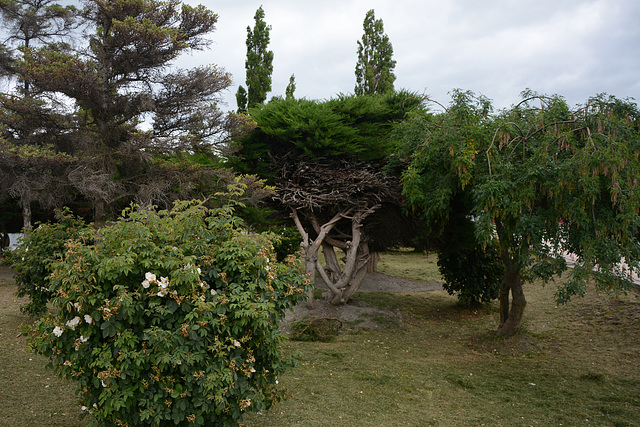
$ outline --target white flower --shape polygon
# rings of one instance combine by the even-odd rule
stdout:
[[[74,317],[74,318],[66,322],[66,326],[68,326],[71,330],[75,330],[76,326],[80,323],[80,318],[77,316]]]
[[[150,284],[150,282],[149,281],[145,279],[141,284],[142,284],[142,285],[145,289],[149,288]]]
[[[92,322],[93,321],[91,316],[87,314],[85,314],[84,317],[84,319],[87,324],[91,324]]]
[[[150,282],[156,281],[156,275],[150,272],[146,272],[148,273],[145,273],[145,279]]]
[[[239,341],[234,339],[233,344],[236,347],[241,347],[241,343]]]
[[[169,285],[169,279],[166,277],[161,277],[159,285],[162,289],[166,289]]]
[[[211,289],[211,295],[216,295],[217,293],[215,289]]]
[[[164,297],[166,293],[165,291],[161,290],[157,292],[157,296],[162,297]]]
[[[57,326],[53,329],[53,333],[56,337],[60,337],[62,335],[63,331],[63,329],[61,327]]]
[[[78,310],[80,309],[80,304],[78,302],[74,302],[73,305],[77,311]]]
[[[83,336],[82,334],[79,339],[81,343],[82,342],[83,343],[88,341],[88,338]]]
[[[197,270],[197,271],[200,276],[201,272],[201,268],[198,267]]]
[[[81,410],[84,411],[88,410],[87,409],[87,407],[83,405],[82,407],[81,405]]]
[[[101,380],[101,384],[103,387],[107,387],[106,382],[105,384],[104,380]]]
[[[276,386],[279,382],[278,380],[275,380],[275,381]]]

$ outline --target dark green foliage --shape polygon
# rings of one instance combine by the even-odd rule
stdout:
[[[272,162],[271,155],[276,157],[291,154],[304,154],[313,159],[321,157],[345,157],[362,161],[370,161],[384,159],[394,150],[396,145],[389,135],[396,123],[405,118],[408,112],[417,109],[421,103],[421,99],[415,94],[405,91],[385,95],[365,96],[342,95],[336,98],[325,101],[275,98],[263,107],[249,112],[259,126],[240,141],[242,147],[238,153],[240,160],[234,165],[242,172],[257,172],[262,176],[273,176],[274,171],[270,169]]]
[[[290,77],[289,82],[286,88],[285,93],[285,98],[288,99],[293,99],[295,98],[294,93],[296,88],[295,79],[295,75],[292,74]]]
[[[72,239],[91,241],[93,237],[92,228],[80,218],[74,215],[66,208],[56,214],[56,222],[51,224],[37,224],[33,230],[27,232],[14,256],[14,262],[13,267],[15,271],[14,278],[18,287],[17,297],[29,297],[29,302],[21,308],[22,311],[32,315],[39,315],[47,311],[47,303],[54,294],[49,282],[53,269],[53,263],[62,258],[65,251],[67,242]]]
[[[247,102],[248,102],[246,89],[241,85],[240,85],[236,94],[237,111],[240,113],[246,113],[247,109]]]
[[[269,229],[273,234],[274,249],[278,260],[282,261],[290,255],[294,255],[301,251],[301,237],[298,231],[295,227],[281,226],[274,226]]]
[[[439,270],[444,279],[443,287],[450,295],[457,294],[460,304],[470,306],[480,303],[487,303],[498,297],[502,278],[504,273],[504,268],[499,259],[496,245],[483,248],[479,246],[455,250],[437,250]]]

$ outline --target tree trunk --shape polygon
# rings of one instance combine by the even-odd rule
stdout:
[[[367,265],[367,273],[376,273],[377,271],[377,265],[380,259],[380,255],[376,252],[372,253],[369,261]]]
[[[105,210],[105,204],[104,200],[96,200],[94,203],[94,225],[96,228],[100,228],[104,227],[106,219]]]
[[[23,228],[24,232],[28,232],[31,228],[32,218],[31,201],[31,197],[22,194],[21,204],[22,204]]]
[[[518,332],[521,326],[523,317],[524,310],[526,306],[526,301],[522,286],[522,281],[520,271],[518,268],[517,270],[507,271],[503,280],[500,298],[500,312],[501,314],[500,325],[497,331],[498,335],[512,335]],[[511,305],[509,308],[509,293],[511,293]]]
[[[505,242],[508,241],[503,234],[504,230],[500,221],[496,219],[496,230],[500,242],[501,252],[501,257],[505,270],[500,292],[500,324],[497,331],[498,335],[510,336],[518,332],[521,327],[526,301],[522,285],[521,269],[518,263],[514,261]],[[511,293],[511,305],[509,298]]]

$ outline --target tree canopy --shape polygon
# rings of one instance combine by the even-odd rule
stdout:
[[[275,98],[260,109],[249,110],[258,127],[240,141],[238,164],[272,180],[276,187],[275,199],[290,213],[302,237],[308,273],[315,277],[316,270],[330,289],[326,297],[333,304],[345,303],[357,290],[369,265],[376,260],[374,249],[408,240],[407,235],[414,236],[414,223],[400,213],[401,189],[398,175],[393,169],[385,169],[396,146],[390,134],[398,121],[403,120],[409,112],[421,107],[421,99],[414,94],[404,91],[372,96],[342,95],[334,99],[319,101]],[[346,258],[344,268],[338,261],[336,250],[344,251]],[[319,265],[317,254],[322,247],[327,266]]]
[[[213,157],[216,153],[216,146],[234,132],[238,125],[233,114],[225,114],[219,109],[220,93],[231,84],[230,74],[213,64],[185,70],[175,67],[174,61],[185,51],[205,49],[210,43],[206,36],[213,30],[218,18],[216,14],[202,6],[193,7],[176,1],[130,0],[119,2],[92,0],[85,3],[84,11],[62,8],[48,3],[49,19],[63,22],[61,13],[72,14],[74,21],[86,28],[86,42],[67,43],[63,36],[58,43],[31,45],[24,42],[18,55],[8,56],[3,68],[28,83],[30,89],[51,111],[39,116],[50,118],[63,115],[71,119],[61,127],[66,145],[59,149],[76,157],[77,161],[67,174],[69,183],[95,204],[97,221],[104,219],[105,207],[117,200],[135,200],[143,204],[156,202],[163,194],[175,192],[183,196],[202,185],[202,179],[212,184],[216,179],[196,172],[201,162],[192,162],[188,156],[180,160],[162,161],[160,156],[171,156],[186,152]],[[37,117],[35,108],[22,115],[30,120],[13,121],[17,123],[36,122],[50,134],[53,127]],[[4,124],[10,124],[16,113],[5,104]],[[42,18],[42,34],[54,27]],[[142,122],[151,123],[152,130],[141,130]],[[3,99],[13,99],[15,95],[5,94]]]
[[[383,21],[380,19],[375,20],[375,13],[373,9],[367,12],[363,25],[364,33],[361,40],[357,42],[358,46],[358,58],[355,71],[356,79],[355,93],[358,95],[380,93],[387,93],[394,91],[394,82],[396,77],[393,71],[397,62],[393,59],[393,48],[388,36],[384,32]]]
[[[436,230],[444,230],[454,209],[465,209],[462,214],[476,218],[475,234],[480,243],[487,244],[497,238],[500,259],[505,270],[500,293],[501,317],[498,333],[511,334],[520,328],[526,301],[521,283],[538,278],[547,281],[568,269],[564,255],[571,253],[577,257],[577,262],[564,286],[558,289],[557,298],[566,302],[571,296],[583,294],[587,278],[593,278],[600,289],[623,289],[632,282],[632,272],[637,272],[640,249],[637,239],[639,222],[640,194],[637,187],[640,180],[639,146],[640,142],[640,115],[636,105],[629,101],[601,95],[589,99],[585,105],[572,110],[561,97],[525,92],[520,103],[497,114],[492,114],[490,102],[469,92],[454,91],[452,103],[445,112],[415,125],[428,129],[426,140],[419,144],[408,142],[415,148],[410,165],[403,174],[404,193],[411,206]],[[461,196],[467,203],[452,203]]]

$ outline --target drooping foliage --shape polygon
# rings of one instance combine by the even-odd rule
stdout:
[[[561,97],[523,93],[523,102],[497,114],[491,114],[489,102],[468,92],[454,91],[451,105],[430,124],[421,124],[428,129],[426,140],[418,146],[404,175],[404,193],[411,205],[422,213],[424,219],[436,229],[445,229],[454,209],[465,208],[461,215],[470,215],[477,219],[475,233],[479,244],[490,245],[496,238],[504,271],[500,294],[501,312],[499,332],[509,334],[519,330],[526,301],[521,283],[538,278],[547,281],[568,268],[564,256],[572,252],[578,261],[565,285],[558,290],[558,299],[562,301],[583,293],[587,278],[593,278],[600,289],[622,289],[630,284],[632,271],[637,271],[640,248],[637,241],[639,221],[640,193],[636,190],[640,177],[640,162],[638,158],[640,116],[635,103],[602,95],[589,99],[584,106],[571,110]],[[469,202],[461,205],[453,202],[461,197]]]

